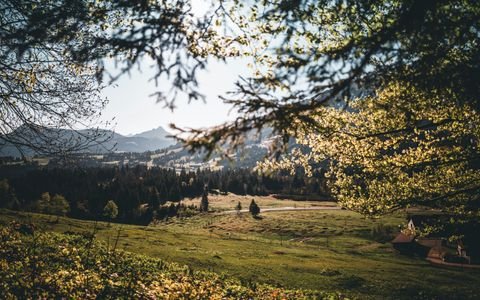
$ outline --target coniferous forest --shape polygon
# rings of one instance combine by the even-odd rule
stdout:
[[[43,194],[47,193],[52,196],[57,195],[63,196],[68,203],[67,215],[75,218],[96,220],[104,218],[103,211],[106,204],[109,200],[113,200],[118,207],[118,215],[115,221],[124,223],[147,224],[151,222],[153,218],[162,219],[176,215],[176,211],[181,207],[180,201],[185,198],[192,198],[201,196],[206,184],[210,193],[234,193],[240,195],[265,195],[270,194],[307,195],[321,197],[327,197],[325,180],[321,173],[317,173],[312,177],[305,177],[301,175],[291,176],[280,172],[274,176],[261,176],[248,169],[229,169],[221,171],[199,170],[197,172],[153,167],[138,166],[132,167],[126,166],[119,168],[91,168],[81,169],[63,168],[23,170],[16,170],[15,175],[4,169],[0,178],[4,178],[0,188],[9,197],[3,197],[0,206],[4,207],[30,211],[40,211],[39,202]]]

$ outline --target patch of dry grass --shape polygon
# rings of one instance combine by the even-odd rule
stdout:
[[[217,195],[209,194],[208,197],[210,208],[214,210],[234,210],[238,202],[240,202],[243,209],[248,209],[250,203],[253,198],[262,210],[262,208],[296,207],[307,207],[330,206],[336,206],[336,202],[326,201],[297,201],[285,199],[278,199],[271,196],[253,196],[247,195],[245,196],[228,193],[228,195]],[[195,198],[183,201],[184,204],[189,205],[193,204],[199,206],[201,197]]]

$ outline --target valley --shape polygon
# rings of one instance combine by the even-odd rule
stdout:
[[[188,218],[173,218],[148,226],[139,226],[100,222],[84,221],[61,217],[57,223],[53,216],[4,210],[0,212],[0,223],[7,224],[13,220],[34,223],[44,231],[87,233],[95,231],[97,239],[112,249],[116,244],[116,250],[132,252],[187,265],[194,270],[206,270],[238,279],[245,285],[266,283],[278,287],[334,292],[339,291],[349,297],[364,299],[402,299],[423,298],[474,299],[479,297],[479,272],[474,270],[451,269],[434,267],[423,259],[399,255],[388,242],[405,222],[405,214],[399,213],[374,220],[367,219],[356,213],[344,210],[321,209],[320,205],[330,208],[336,205],[330,202],[299,202],[288,200],[279,200],[269,196],[265,197],[239,196],[230,194],[226,196],[210,196],[210,205],[212,212]],[[249,213],[231,214],[221,214],[232,208],[239,200],[244,208],[253,197],[262,209],[287,207],[320,208],[320,210],[274,211],[260,213],[259,218],[253,218]],[[192,199],[191,203],[197,203],[200,199]]]

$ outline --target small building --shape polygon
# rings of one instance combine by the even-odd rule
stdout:
[[[409,217],[406,229],[399,233],[392,242],[392,246],[402,254],[413,255],[423,257],[430,259],[446,261],[465,261],[467,264],[480,262],[480,241],[480,230],[478,223],[458,228],[459,227],[451,228],[443,228],[443,232],[437,232],[428,236],[419,236],[419,232],[424,228],[429,226],[448,225],[448,221],[451,216],[443,214],[436,214],[434,215],[428,214],[426,215],[412,215]],[[459,233],[465,237],[461,240],[458,240],[456,244],[448,243],[446,237],[450,236],[454,232]]]
[[[414,242],[414,236],[400,232],[391,243],[392,243],[394,249],[404,254],[409,254],[413,252],[415,247]]]
[[[439,247],[441,247],[445,245],[445,240],[444,238],[436,237],[418,237],[415,239],[418,244],[428,248]]]
[[[445,246],[445,239],[441,237],[424,237],[418,236],[418,231],[426,224],[431,223],[432,216],[414,215],[409,218],[406,229],[398,234],[392,242],[393,248],[403,254],[412,255],[423,257],[442,257],[449,251]]]
[[[448,253],[448,249],[443,246],[435,246],[431,248],[430,249],[427,255],[427,258],[444,260],[444,259]]]

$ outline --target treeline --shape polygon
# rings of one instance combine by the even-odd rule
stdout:
[[[271,177],[261,176],[246,169],[231,169],[220,171],[200,170],[196,172],[188,172],[184,170],[179,170],[140,166],[130,167],[126,166],[121,168],[105,168],[67,169],[63,168],[27,170],[23,172],[16,172],[14,176],[5,176],[8,172],[3,173],[0,168],[0,178],[4,178],[0,183],[0,207],[5,207],[23,210],[34,210],[43,194],[47,192],[51,195],[60,195],[66,199],[70,207],[68,215],[72,217],[86,219],[102,219],[105,204],[112,199],[118,207],[117,222],[144,224],[149,223],[154,218],[163,218],[163,214],[170,215],[162,206],[168,202],[178,202],[183,199],[201,196],[206,185],[210,192],[230,192],[242,195],[265,195],[273,193],[302,194],[326,194],[324,175],[319,173],[310,178],[298,175],[292,177],[286,174],[277,174]]]

